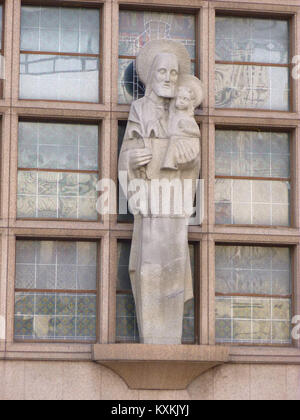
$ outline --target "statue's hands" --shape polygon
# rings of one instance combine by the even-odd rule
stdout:
[[[152,153],[150,149],[148,148],[145,148],[141,149],[134,149],[130,151],[129,158],[129,163],[131,170],[135,170],[144,166],[145,166],[151,161],[152,157]]]
[[[179,168],[182,168],[194,166],[199,158],[199,145],[196,143],[191,143],[185,140],[177,140],[176,145],[176,150],[175,155],[177,164]]]

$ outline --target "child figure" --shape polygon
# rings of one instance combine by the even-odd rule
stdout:
[[[200,129],[194,118],[194,111],[201,103],[203,99],[203,90],[201,81],[192,75],[185,75],[180,77],[175,98],[171,102],[168,129],[170,139],[166,154],[163,162],[162,169],[171,169],[176,170],[184,168],[191,165],[192,161],[199,157],[200,147]]]

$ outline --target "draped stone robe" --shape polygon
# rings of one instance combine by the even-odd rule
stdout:
[[[141,342],[147,344],[180,344],[182,339],[182,325],[184,310],[184,303],[194,297],[188,243],[188,220],[191,215],[186,213],[165,215],[159,214],[152,214],[150,208],[147,213],[140,212],[134,216],[134,225],[129,268],[129,272],[136,306],[137,318]],[[165,105],[157,104],[146,96],[132,104],[126,131],[119,159],[119,171],[127,171],[129,180],[142,177],[150,187],[151,180],[156,179],[180,180],[187,179],[198,179],[200,167],[200,138],[191,139],[199,146],[199,158],[196,162],[186,165],[184,169],[175,171],[161,168],[165,159],[170,139],[168,137],[168,101]],[[147,166],[137,170],[132,170],[129,165],[129,151],[133,149],[146,147],[152,150],[152,160]],[[164,196],[160,195],[160,201]]]

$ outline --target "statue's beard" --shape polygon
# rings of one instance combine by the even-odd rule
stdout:
[[[157,96],[167,98],[174,98],[175,94],[175,87],[174,85],[166,86],[162,84],[163,85],[159,85],[153,86],[153,90],[156,94]]]

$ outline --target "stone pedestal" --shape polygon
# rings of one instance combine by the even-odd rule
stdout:
[[[219,346],[163,345],[121,344],[111,344],[105,345],[99,344],[93,346],[93,360],[96,362],[109,368],[119,375],[131,389],[158,390],[184,390],[195,379],[202,374],[213,367],[221,365],[229,361],[229,347]]]

